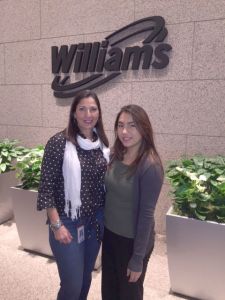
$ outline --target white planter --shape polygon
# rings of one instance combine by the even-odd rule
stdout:
[[[24,249],[34,251],[43,254],[47,255],[52,256],[52,252],[49,245],[48,236],[48,227],[46,224],[47,217],[46,215],[46,211],[37,211],[36,207],[37,205],[37,191],[24,190],[16,187],[12,187],[11,190],[12,200],[15,219],[19,237],[21,242],[21,244]]]
[[[9,171],[0,175],[0,224],[4,222],[5,222],[13,217],[13,212],[11,199],[10,188],[11,186],[15,186],[17,184],[17,180],[15,176],[15,172],[13,171]]]
[[[220,224],[213,222],[209,222],[192,219],[171,214],[171,209],[167,212],[166,221],[167,248],[169,272],[172,291],[178,293],[200,299],[209,300],[225,300],[225,286],[224,282],[225,276],[225,224]]]

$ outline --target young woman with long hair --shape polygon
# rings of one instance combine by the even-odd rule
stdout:
[[[122,108],[118,114],[116,119],[114,128],[115,134],[115,142],[112,151],[111,160],[105,177],[106,191],[105,217],[105,227],[103,240],[102,257],[102,300],[143,300],[143,284],[148,262],[154,246],[154,214],[156,203],[158,199],[163,181],[163,169],[162,164],[154,143],[152,127],[147,114],[141,106],[133,105],[127,105]]]

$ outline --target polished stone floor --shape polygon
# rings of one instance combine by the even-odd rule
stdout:
[[[59,282],[56,265],[54,260],[32,253],[26,252],[21,248],[15,224],[12,220],[8,222],[0,225],[0,300],[55,300],[59,284]],[[187,298],[177,296],[170,293],[170,288],[167,262],[165,238],[164,236],[157,236],[155,248],[149,264],[145,281],[145,292],[144,300],[155,300],[162,299],[166,300],[179,299],[185,299]],[[101,270],[93,272],[93,279],[91,289],[89,295],[88,300],[101,300],[100,288]]]

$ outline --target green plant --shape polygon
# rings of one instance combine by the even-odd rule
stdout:
[[[44,147],[41,145],[29,150],[29,152],[25,155],[19,158],[17,164],[16,163],[17,176],[21,181],[21,188],[25,189],[36,190],[38,189],[40,179],[41,171],[41,165],[43,157],[44,151]]]
[[[7,172],[16,168],[13,165],[14,160],[19,157],[25,154],[27,150],[23,147],[21,146],[17,146],[18,142],[19,141],[15,140],[3,139],[4,140],[0,140],[0,174],[3,173]]]
[[[175,213],[180,215],[202,220],[209,220],[221,223],[225,223],[225,157],[219,156],[213,158],[209,158],[201,156],[195,156],[191,158],[185,158],[175,161],[171,161],[166,171],[166,176],[172,187],[173,208]]]

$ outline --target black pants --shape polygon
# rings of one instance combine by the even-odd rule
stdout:
[[[128,282],[127,271],[128,263],[132,255],[133,251],[133,239],[127,238],[117,235],[105,228],[102,249],[102,300],[143,300],[143,284],[147,267],[148,262],[153,249],[150,252],[144,259],[143,264],[143,270],[141,275],[137,282],[133,283]]]

